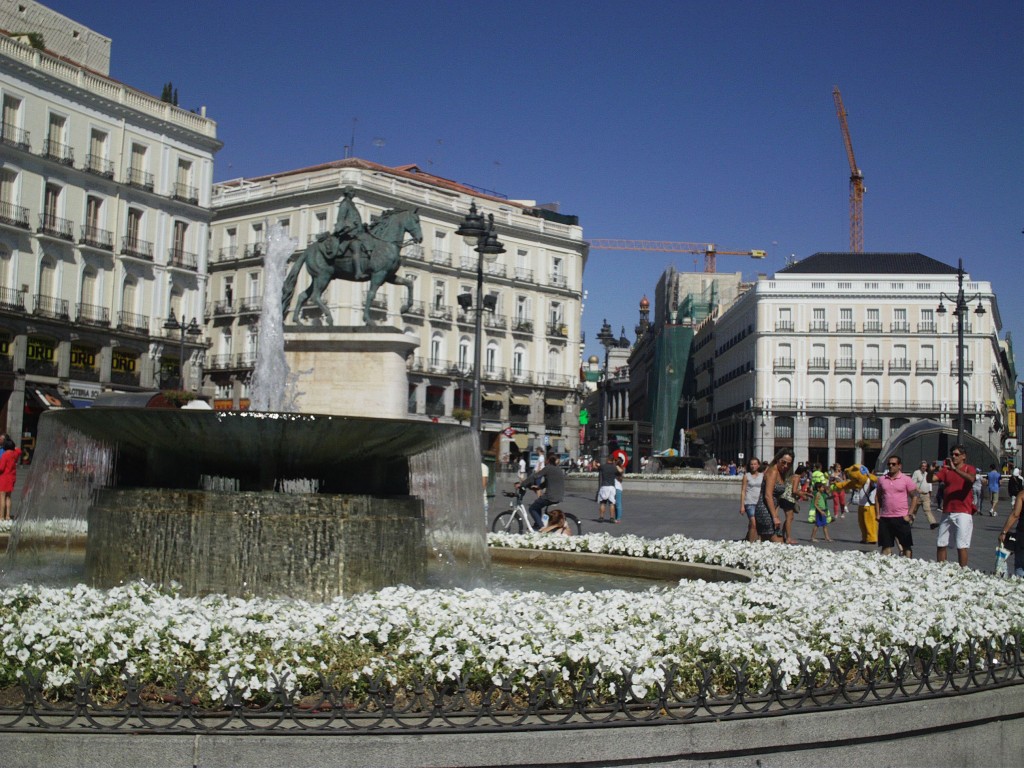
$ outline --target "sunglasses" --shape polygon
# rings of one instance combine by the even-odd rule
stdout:
[[[899,466],[898,462],[888,462],[888,466],[893,467]]]
[[[960,456],[965,455],[961,452],[955,451],[951,453],[951,456]]]

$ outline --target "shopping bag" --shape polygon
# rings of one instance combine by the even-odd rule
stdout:
[[[1006,578],[1008,575],[1008,561],[1011,551],[1002,546],[998,546],[996,549],[995,574],[997,577]]]

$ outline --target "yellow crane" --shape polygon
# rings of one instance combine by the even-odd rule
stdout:
[[[845,146],[851,173],[850,178],[850,251],[857,253],[863,252],[863,200],[865,189],[863,175],[856,163],[848,126],[846,113],[838,86],[834,86],[833,96]]]
[[[747,256],[752,258],[763,259],[768,254],[763,250],[748,250],[744,251],[720,250],[713,243],[697,243],[662,241],[617,239],[593,239],[589,244],[591,249],[617,250],[628,251],[649,251],[675,253],[704,254],[705,258],[705,273],[716,273],[716,255],[728,255]]]

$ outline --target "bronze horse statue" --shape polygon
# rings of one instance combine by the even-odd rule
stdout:
[[[369,326],[374,324],[370,314],[371,304],[380,286],[386,283],[406,286],[407,296],[399,312],[406,313],[413,303],[413,280],[396,274],[401,262],[401,252],[407,233],[416,244],[422,242],[422,232],[417,209],[393,209],[384,212],[379,220],[368,228],[363,239],[367,250],[362,266],[362,275],[355,277],[354,251],[361,246],[356,239],[345,239],[339,243],[332,259],[325,241],[311,242],[290,269],[282,289],[282,315],[286,317],[294,294],[299,274],[304,265],[312,279],[309,287],[301,293],[293,311],[292,322],[298,324],[302,308],[311,301],[320,309],[328,325],[333,325],[332,315],[321,297],[332,279],[339,279],[369,283],[363,314],[364,323]]]

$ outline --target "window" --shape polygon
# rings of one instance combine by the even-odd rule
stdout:
[[[327,211],[322,211],[315,214],[315,234],[327,233]]]
[[[226,304],[231,305],[234,297],[233,286],[234,279],[232,275],[225,275],[223,282],[223,297]]]
[[[108,154],[107,150],[108,136],[106,132],[93,129],[90,133],[90,150],[87,160],[87,165],[89,170],[103,174],[106,170],[106,161]]]
[[[179,159],[177,164],[176,181],[179,185],[189,186],[191,185],[192,175],[192,164],[190,161]]]
[[[252,224],[252,234],[250,242],[252,243],[254,253],[261,253],[264,242],[264,235],[262,223]]]
[[[15,97],[6,93],[3,98],[2,109],[3,133],[5,140],[13,142],[14,136],[8,136],[8,131],[20,127],[21,99]]]
[[[525,348],[521,345],[517,345],[513,352],[513,371],[512,369],[513,376],[521,378],[524,374]]]
[[[126,244],[129,250],[135,250],[138,244],[142,227],[142,222],[143,212],[135,208],[129,208],[128,213],[126,233]]]
[[[60,158],[63,156],[65,130],[66,126],[66,120],[63,116],[52,114],[49,117],[46,144],[46,154]]]
[[[88,305],[94,305],[99,303],[96,300],[97,273],[94,267],[88,267],[83,271],[81,293],[81,303]]]
[[[442,309],[446,303],[446,283],[442,280],[436,280],[434,284],[434,305],[435,309]]]
[[[562,321],[562,306],[560,302],[552,301],[549,305],[549,322],[553,325],[560,325]]]
[[[840,348],[840,358],[848,361],[852,361],[854,356],[853,353],[853,344],[841,344],[839,350]]]
[[[285,238],[290,238],[290,218],[280,218],[277,223],[281,231],[281,235]]]
[[[248,297],[255,299],[261,297],[260,284],[260,272],[250,272],[248,275]]]
[[[566,287],[566,280],[563,268],[563,259],[560,257],[552,257],[551,278],[552,285],[556,287]]]
[[[921,360],[925,362],[933,362],[935,359],[935,349],[933,345],[921,345]]]
[[[528,322],[530,319],[530,299],[526,296],[516,296],[516,313],[515,318],[517,323]]]
[[[498,346],[496,342],[490,341],[487,346],[485,356],[485,371],[490,374],[496,373],[498,354]]]
[[[7,209],[2,212],[5,217],[14,218],[15,211],[9,207],[16,204],[17,200],[17,186],[19,174],[9,168],[2,168],[0,171],[0,203]]]
[[[102,201],[99,197],[92,195],[88,195],[86,203],[86,225],[89,230],[94,230],[99,228],[102,222],[101,217]]]
[[[853,323],[853,312],[852,308],[840,308],[840,321],[846,323]]]
[[[440,333],[434,333],[431,338],[430,347],[430,358],[429,362],[431,367],[434,368],[439,365],[442,358],[443,344],[443,340]]]
[[[147,147],[141,144],[133,143],[131,147],[130,159],[130,163],[128,171],[128,183],[137,186],[152,190],[153,186],[151,177],[147,172]]]
[[[876,363],[880,361],[880,347],[876,344],[868,344],[865,349],[865,361],[876,362]]]
[[[561,355],[558,349],[553,348],[548,350],[548,372],[549,376],[554,376],[559,374],[561,370]]]
[[[470,348],[470,341],[466,336],[459,339],[458,358],[457,364],[460,371],[467,371],[470,367],[470,361],[471,357]]]
[[[46,227],[53,229],[57,227],[57,219],[60,213],[61,187],[55,184],[49,183],[45,186],[44,199],[44,222]]]
[[[179,220],[175,220],[173,225],[172,244],[172,252],[175,257],[180,257],[186,252],[186,238],[188,226],[187,222]]]

